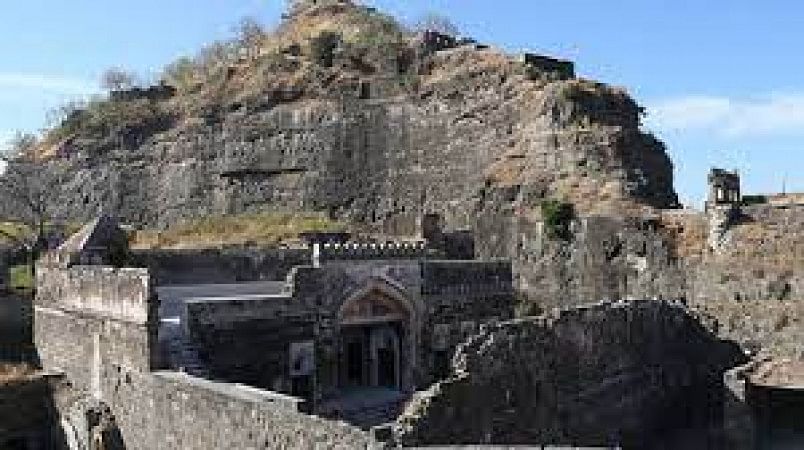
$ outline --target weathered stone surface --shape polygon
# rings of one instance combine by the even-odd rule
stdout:
[[[132,265],[148,268],[152,277],[157,285],[207,284],[271,280],[283,280],[294,266],[310,264],[312,260],[312,252],[309,248],[296,249],[232,247],[192,250],[187,249],[177,250],[133,250],[131,255]]]
[[[514,200],[527,206],[544,197],[565,197],[579,204],[579,210],[596,212],[636,205],[671,207],[678,203],[672,184],[672,165],[661,142],[640,129],[641,108],[621,89],[574,77],[571,63],[531,54],[520,60],[488,46],[466,45],[448,37],[449,44],[423,49],[419,39],[396,30],[388,44],[338,44],[331,64],[322,65],[296,50],[271,56],[291,65],[266,78],[263,84],[278,86],[241,101],[227,91],[204,117],[185,117],[171,128],[128,146],[125,129],[104,138],[73,143],[76,150],[51,163],[51,173],[61,181],[52,201],[58,216],[85,220],[100,210],[134,224],[163,225],[188,217],[251,211],[323,211],[388,232],[411,234],[417,217],[429,212],[441,212],[449,228],[469,227],[477,202],[493,187],[511,188]],[[290,48],[309,45],[293,33],[310,34],[306,27],[318,28],[323,17],[333,16],[326,30],[339,20],[369,20],[377,14],[346,2],[330,2],[291,16],[272,38]],[[347,35],[353,31],[336,27],[329,32]],[[245,61],[247,70],[264,72],[266,67],[252,67]],[[244,73],[246,78],[262,74]]]
[[[460,346],[454,357],[452,376],[417,394],[397,423],[395,436],[404,445],[468,444],[617,445],[651,448],[651,442],[667,443],[670,436],[660,434],[678,427],[703,427],[697,442],[705,446],[717,444],[717,433],[708,434],[705,426],[717,423],[722,406],[722,371],[744,359],[738,347],[718,341],[682,306],[653,301],[638,301],[618,304],[603,304],[563,311],[543,317],[525,319],[481,327],[481,332]]]

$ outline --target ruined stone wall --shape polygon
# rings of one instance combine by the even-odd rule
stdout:
[[[719,415],[722,407],[722,371],[743,356],[737,347],[719,342],[682,307],[655,301],[639,301],[630,303],[602,304],[558,312],[553,315],[488,325],[460,346],[454,357],[452,375],[415,396],[396,425],[396,436],[403,445],[474,444],[529,444],[587,446],[620,444],[650,448],[650,442],[666,442],[662,433],[677,427],[694,427],[697,421],[708,422]],[[707,445],[708,435],[705,431],[699,444]]]
[[[513,317],[515,305],[510,263],[506,261],[475,263],[440,261],[425,261],[421,267],[423,293],[422,298],[429,312],[425,317],[421,347],[425,378],[422,379],[422,386],[431,383],[445,375],[448,369],[450,359],[456,347],[467,338],[476,333],[481,325],[490,321],[506,320]]]
[[[120,269],[98,266],[78,266],[67,269],[39,266],[37,272],[37,296],[35,300],[34,336],[40,362],[45,369],[62,371],[79,389],[88,392],[103,393],[105,386],[101,385],[113,378],[104,376],[113,370],[122,377],[129,372],[144,373],[152,368],[152,348],[155,336],[153,309],[154,305],[147,269]]]

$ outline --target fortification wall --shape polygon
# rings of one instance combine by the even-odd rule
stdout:
[[[181,250],[133,250],[133,257],[136,265],[149,268],[156,285],[230,283],[250,281],[283,280],[294,266],[311,263],[312,252],[308,249],[252,248],[221,248],[217,249]]]
[[[324,244],[319,247],[317,255],[320,261],[376,260],[413,259],[427,257],[429,253],[426,241],[414,241],[412,242],[391,242],[363,243],[355,242]]]
[[[487,325],[476,335],[460,346],[454,357],[451,376],[417,395],[397,422],[395,434],[403,445],[476,444],[530,444],[588,446],[621,444],[639,447],[652,442],[667,442],[661,433],[677,427],[705,424],[719,416],[722,406],[722,372],[743,357],[738,348],[718,341],[682,307],[654,300],[615,304],[602,304],[558,312],[547,316]],[[707,433],[703,433],[703,444],[707,444]]]
[[[93,435],[88,413],[98,405],[106,406],[114,418],[113,438],[129,449],[242,448],[287,448],[299,445],[310,448],[320,445],[326,448],[366,448],[371,442],[371,438],[357,429],[298,413],[299,400],[253,388],[208,382],[177,374],[151,372],[160,365],[156,359],[155,297],[150,296],[150,284],[147,269],[119,269],[79,266],[67,269],[45,268],[38,274],[39,292],[35,308],[35,337],[41,365],[46,369],[63,373],[70,388],[59,393],[55,406],[70,437],[83,443]],[[128,306],[110,307],[115,302]]]
[[[152,295],[150,278],[147,269],[121,268],[98,266],[76,266],[66,269],[39,264],[37,268],[36,275],[37,298],[35,303],[42,308],[51,307],[67,311],[84,312],[100,317],[106,317],[115,320],[143,324],[147,322],[150,309],[155,306],[150,302]]]
[[[141,411],[118,409],[117,414],[137,415],[143,422],[140,428],[133,430],[126,442],[128,449],[152,449],[157,448],[169,450],[227,448],[310,448],[363,449],[372,448],[373,442],[367,434],[358,429],[342,423],[322,419],[297,412],[296,399],[244,386],[213,382],[188,376],[183,374],[158,372],[151,375],[149,381],[132,400],[153,405]]]

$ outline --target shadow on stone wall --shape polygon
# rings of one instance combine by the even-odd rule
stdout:
[[[53,450],[70,449],[62,428],[55,397],[55,392],[62,388],[63,379],[60,375],[44,374],[39,373],[16,381],[0,384],[0,448],[4,449],[35,450]]]

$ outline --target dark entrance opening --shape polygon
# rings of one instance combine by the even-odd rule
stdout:
[[[378,385],[383,387],[396,388],[396,382],[395,378],[396,368],[395,354],[392,348],[380,348],[377,350],[378,364]]]
[[[363,377],[364,349],[363,342],[360,340],[356,340],[347,343],[347,380],[349,385],[363,385],[364,383]]]

